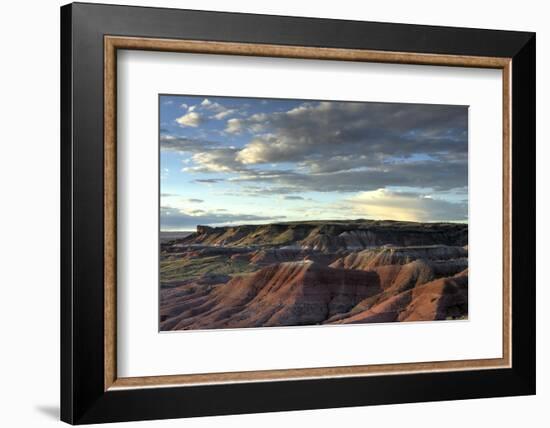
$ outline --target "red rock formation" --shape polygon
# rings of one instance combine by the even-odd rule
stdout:
[[[468,275],[466,270],[452,277],[438,279],[395,295],[384,300],[369,309],[348,316],[332,322],[344,324],[357,323],[408,321],[442,320],[450,318],[461,318],[467,314],[468,296]]]
[[[467,244],[467,238],[468,230],[467,225],[452,223],[425,223],[390,221],[382,221],[358,219],[346,221],[319,221],[276,223],[261,225],[246,225],[219,227],[197,226],[197,231],[189,236],[173,241],[188,245],[231,246],[249,247],[254,246],[292,246],[297,248],[327,252],[335,252],[341,250],[356,250],[389,244],[399,246],[432,245],[453,245],[462,246]]]
[[[370,271],[330,268],[310,262],[290,262],[271,265],[252,274],[235,277],[226,284],[210,285],[192,283],[175,287],[161,293],[161,330],[263,327],[271,326],[363,323],[445,319],[449,317],[464,317],[467,313],[467,270],[452,277],[435,279],[438,272],[427,262],[418,260],[408,264],[382,266]]]
[[[302,325],[319,324],[336,314],[348,311],[359,302],[381,291],[378,275],[372,272],[327,268],[311,262],[291,262],[268,266],[253,274],[235,277],[225,285],[214,287],[208,292],[201,288],[191,291],[188,285],[179,294],[174,290],[172,295],[165,297],[171,302],[161,308],[162,330],[197,328],[229,328],[263,326]]]
[[[198,227],[197,232],[181,239],[173,239],[161,245],[160,330],[205,329],[361,323],[437,320],[468,317],[468,262],[467,225],[455,224],[352,220],[348,221],[321,221],[226,227]]]
[[[350,269],[355,269],[368,270],[378,266],[401,264],[405,264],[418,259],[431,260],[447,260],[467,257],[468,251],[464,247],[454,246],[436,245],[434,246],[402,247],[389,247],[369,249],[358,252],[353,252],[348,255],[337,260],[331,264],[331,267]]]
[[[298,249],[273,248],[275,249],[263,249],[253,252],[249,262],[260,265],[266,265],[278,263],[297,261],[311,261],[326,266],[333,262],[339,256],[335,254],[328,254],[317,251],[313,251]]]

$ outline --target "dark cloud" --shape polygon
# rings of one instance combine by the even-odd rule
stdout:
[[[287,112],[257,113],[244,118],[232,118],[227,121],[226,133],[239,133],[249,140],[243,147],[228,147],[220,143],[191,139],[164,136],[161,142],[162,149],[191,153],[192,164],[183,169],[190,173],[214,173],[231,174],[226,180],[244,186],[257,185],[257,189],[241,189],[248,194],[258,195],[298,193],[304,191],[337,192],[353,192],[379,189],[390,186],[431,188],[437,191],[468,187],[467,171],[468,143],[468,109],[464,106],[424,105],[412,104],[336,102],[306,102]],[[223,180],[218,178],[202,178],[194,182],[213,184]],[[216,103],[209,101],[203,107],[216,111]],[[286,169],[281,168],[282,164],[291,166]]]
[[[269,183],[264,186],[260,185],[253,185],[241,184],[245,180],[236,179],[230,183],[237,183],[239,187],[231,191],[224,191],[224,195],[229,196],[241,197],[245,196],[260,197],[269,197],[273,195],[288,195],[302,192],[308,190],[306,189],[294,186],[295,187],[288,187],[277,185],[269,185]],[[305,198],[298,196],[291,197],[289,198],[285,196],[283,199],[296,200]],[[252,177],[248,177],[253,181],[254,181]],[[262,182],[267,184],[267,181]]]
[[[180,194],[168,193],[161,193],[161,197],[181,197],[181,195]],[[191,203],[203,203],[204,201],[203,199],[191,198],[187,199],[187,201]]]
[[[161,151],[171,151],[191,154],[194,165],[183,169],[187,172],[203,173],[208,172],[237,172],[246,170],[246,167],[236,159],[237,154],[239,150],[233,147],[225,147],[218,143],[206,140],[178,137],[170,135],[162,135],[160,142]]]
[[[195,228],[197,224],[211,225],[214,224],[230,224],[247,222],[268,221],[283,220],[286,216],[261,216],[245,214],[222,213],[212,212],[208,212],[201,210],[195,210],[189,214],[187,214],[178,209],[170,207],[161,207],[160,216],[161,230],[180,229],[190,229]]]
[[[206,179],[200,179],[192,180],[197,183],[209,184],[213,184],[218,183],[224,181],[224,179],[218,178],[210,178]]]
[[[250,142],[238,153],[237,158],[246,165],[280,162],[300,162],[306,166],[310,165],[318,167],[321,162],[335,158],[331,170],[339,170],[374,164],[395,157],[405,158],[422,153],[443,159],[450,154],[467,152],[467,108],[463,106],[446,106],[402,104],[331,102],[305,103],[291,111],[268,114],[256,114],[232,123],[234,127],[254,134]]]
[[[467,183],[467,163],[447,163],[436,161],[416,161],[372,168],[312,174],[293,171],[280,171],[257,174],[252,172],[231,179],[232,182],[245,182],[260,183],[271,186],[266,192],[283,194],[309,191],[324,192],[351,192],[373,190],[389,186],[420,187],[432,188],[437,191],[441,191],[464,187]]]
[[[209,149],[214,143],[204,140],[187,138],[183,137],[177,137],[167,134],[163,134],[160,138],[160,146],[161,150],[166,151],[172,151],[184,153],[200,153],[204,151]]]
[[[304,198],[300,196],[292,195],[287,195],[283,197],[283,199],[288,200],[304,200]]]

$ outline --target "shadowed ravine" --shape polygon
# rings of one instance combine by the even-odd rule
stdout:
[[[284,326],[462,319],[468,315],[468,227],[464,224],[354,220],[350,221],[322,221],[211,228],[199,225],[196,232],[182,238],[162,242],[160,262],[161,291],[160,330],[209,329]]]

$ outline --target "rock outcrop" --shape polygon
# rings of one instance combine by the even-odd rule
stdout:
[[[172,291],[169,297],[171,302],[161,309],[161,319],[165,316],[165,321],[160,325],[163,330],[190,328],[234,328],[245,327],[319,324],[336,314],[349,311],[357,304],[367,298],[381,292],[380,282],[377,274],[373,272],[328,268],[306,261],[281,263],[266,267],[253,274],[233,278],[225,285],[212,288],[207,292],[203,289],[192,289],[188,287],[180,293]]]
[[[438,223],[429,224],[402,222],[357,220],[349,221],[290,223],[220,227],[198,226],[197,233],[161,244],[160,329],[165,330],[206,329],[420,321],[468,318],[468,262],[467,225]]]
[[[439,320],[463,318],[468,311],[468,279],[467,270],[450,278],[442,278],[394,295],[383,300],[367,309],[350,313],[329,321],[338,324],[383,322]]]
[[[468,251],[462,247],[454,246],[437,245],[433,246],[395,247],[371,249],[351,253],[335,261],[331,266],[349,269],[357,269],[366,270],[378,266],[398,264],[397,265],[405,264],[418,259],[429,260],[446,260],[463,258],[467,257]]]
[[[188,245],[223,246],[244,247],[256,246],[286,247],[331,252],[346,250],[358,250],[386,245],[399,246],[415,246],[438,245],[461,246],[467,245],[467,225],[452,223],[420,223],[410,222],[363,220],[331,221],[294,222],[260,225],[247,225],[220,227],[197,226],[197,232],[177,241],[179,244]]]

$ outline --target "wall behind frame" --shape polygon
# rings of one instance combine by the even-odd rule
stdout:
[[[0,359],[4,401],[2,418],[9,427],[37,427],[58,426],[59,386],[59,137],[59,6],[66,2],[56,0],[30,0],[26,2],[10,2],[3,6],[1,26],[5,63],[0,81],[2,124],[1,131],[0,179],[2,184],[2,209],[0,213],[1,259],[0,280],[2,287],[0,314],[4,347]],[[520,426],[528,420],[535,426],[547,418],[544,405],[550,402],[550,369],[540,363],[550,356],[550,314],[542,309],[550,294],[542,282],[544,273],[538,270],[538,396],[311,411],[165,421],[126,423],[124,427],[152,426],[167,427],[236,427],[243,428],[293,426],[332,427],[366,421],[372,425],[383,425],[417,427],[438,426],[443,419],[445,426],[461,428],[487,423],[503,428]],[[319,17],[533,31],[537,31],[537,76],[549,75],[550,30],[547,25],[544,3],[533,0],[519,2],[463,0],[460,4],[445,8],[436,0],[378,2],[358,2],[353,0],[306,2],[287,0],[256,2],[245,0],[178,0],[116,1],[102,0],[108,3]],[[550,255],[547,242],[550,238],[550,225],[543,220],[550,217],[550,200],[541,183],[550,183],[550,169],[545,166],[550,158],[550,147],[541,142],[550,140],[550,128],[543,119],[549,116],[550,85],[548,79],[539,79],[537,92],[538,144],[537,264],[542,267]]]

